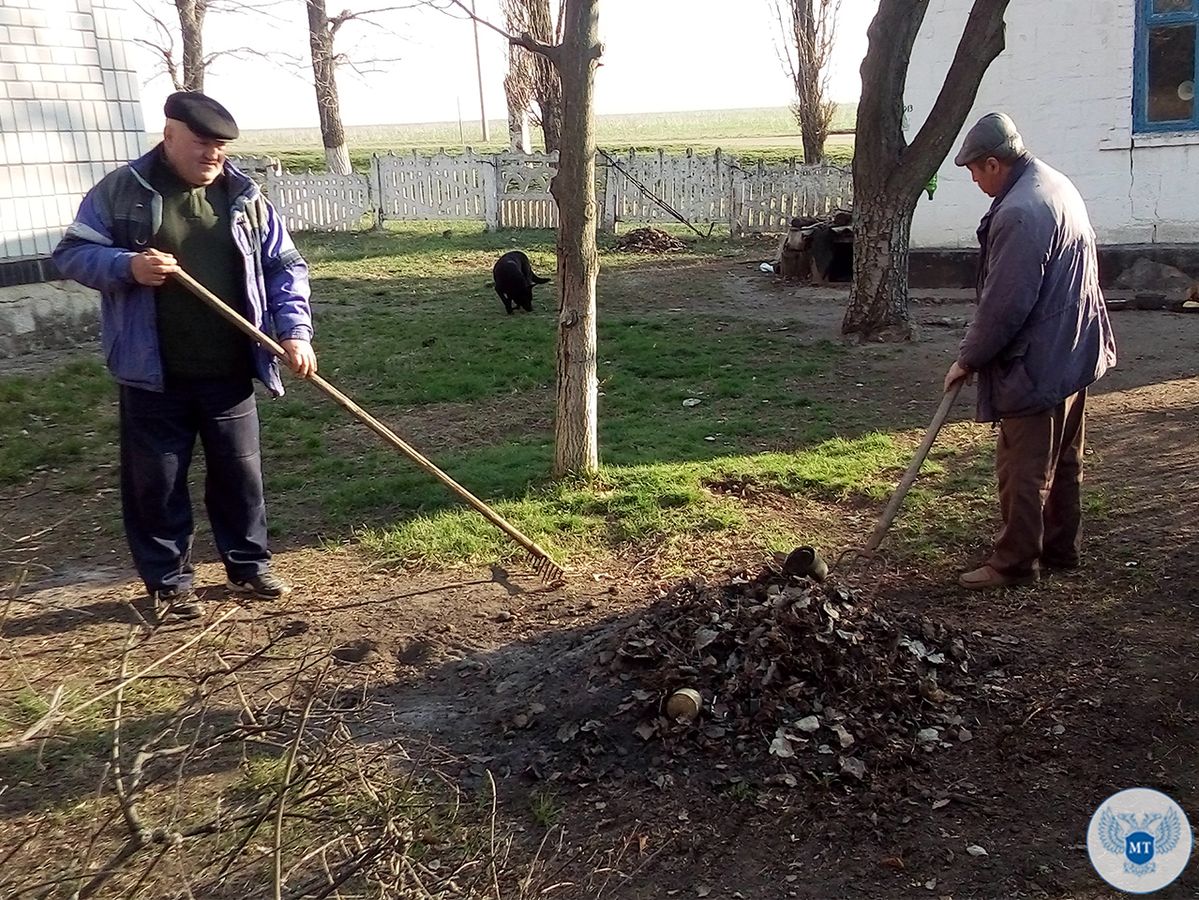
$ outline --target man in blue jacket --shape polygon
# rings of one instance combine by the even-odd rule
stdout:
[[[978,375],[977,420],[999,424],[996,464],[1003,527],[985,564],[960,576],[961,586],[978,590],[1035,582],[1041,569],[1071,569],[1080,565],[1082,465],[1084,444],[1086,389],[1116,363],[1115,344],[1099,282],[1095,236],[1082,197],[1067,177],[1029,155],[1011,118],[996,112],[983,117],[968,133],[954,163],[968,167],[978,187],[994,200],[978,231],[981,246],[978,309],[945,380],[946,390],[963,378]]]
[[[170,275],[183,269],[283,344],[291,368],[303,378],[316,371],[307,267],[277,215],[253,182],[225,161],[225,144],[240,133],[231,115],[220,104],[199,92],[178,92],[166,99],[164,140],[144,156],[106,176],[86,196],[74,221],[53,254],[61,273],[101,292],[101,342],[108,367],[118,384],[123,521],[133,559],[160,618],[193,618],[201,614],[193,588],[193,522],[187,474],[196,437],[202,442],[207,468],[205,504],[231,590],[260,598],[279,598],[290,588],[270,570],[257,412],[252,379],[259,378],[276,397],[283,393],[278,364],[270,354],[226,322]]]

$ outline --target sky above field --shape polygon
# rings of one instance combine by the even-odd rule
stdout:
[[[777,55],[779,31],[769,0],[600,0],[600,23],[605,52],[596,80],[596,107],[599,114],[786,106],[793,94]],[[348,125],[456,121],[460,114],[468,123],[479,119],[479,98],[471,24],[427,8],[376,16],[385,28],[350,22],[338,34],[336,48],[361,64],[373,60],[386,60],[360,76],[344,65],[338,73],[343,122]],[[227,105],[244,129],[316,126],[318,120],[307,57],[306,22],[302,0],[275,3],[272,19],[253,14],[209,13],[205,31],[208,52],[252,45],[256,52],[275,59],[220,57],[209,71],[205,91]],[[859,90],[858,70],[866,48],[866,30],[878,0],[843,0],[831,89],[834,100],[856,101]],[[486,111],[491,120],[505,116],[502,82],[506,67],[506,46],[500,35],[480,27]],[[162,128],[161,104],[172,87],[149,53],[137,52],[148,129]],[[412,0],[327,0],[330,14],[343,9],[375,9]],[[124,22],[131,38],[150,33],[149,18],[134,7]],[[476,0],[479,15],[500,25],[499,0]],[[167,20],[173,9],[166,0],[141,0]]]

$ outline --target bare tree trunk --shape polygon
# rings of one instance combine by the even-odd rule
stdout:
[[[829,83],[829,66],[834,45],[841,0],[771,0],[785,46],[780,51],[780,60],[793,83],[796,98],[791,110],[800,129],[805,164],[818,164],[824,161],[824,150],[835,107],[827,98]]]
[[[563,125],[562,96],[561,85],[555,85],[545,89],[538,94],[537,99],[540,112],[540,120],[546,152],[561,150]]]
[[[529,128],[529,115],[527,105],[521,105],[521,101],[525,99],[521,93],[510,89],[505,82],[508,113],[508,123],[509,147],[512,151],[529,155],[531,151]]]
[[[508,72],[504,80],[504,84],[508,114],[509,145],[512,151],[530,153],[529,118],[534,86],[535,62],[530,51],[515,44],[510,44],[508,49],[509,59]],[[527,16],[521,0],[504,0],[502,6],[505,17],[505,26],[510,35],[519,35],[528,31]]]
[[[540,54],[534,57],[533,95],[539,107],[542,132],[546,151],[551,152],[560,149],[563,124],[563,94],[562,75],[552,60]],[[555,28],[550,6],[550,0],[525,0],[528,33],[536,40],[550,46],[556,42]],[[561,33],[566,14],[560,7],[558,32]]]
[[[825,157],[824,146],[827,140],[827,130],[821,130],[820,124],[814,124],[807,115],[801,117],[800,127],[804,164],[818,165],[824,162]]]
[[[869,323],[869,338],[873,340],[905,340],[912,336],[907,309],[908,285],[908,269],[911,217],[874,198],[866,197],[859,204],[855,199],[854,220],[854,249],[855,277],[851,303],[857,303],[876,318]]]
[[[1004,48],[1004,16],[1009,0],[975,0],[942,89],[925,122],[909,146],[903,133],[903,92],[915,40],[926,13],[930,0],[880,0],[877,14],[869,29],[869,48],[862,66],[862,92],[859,106],[853,170],[854,192],[854,281],[841,332],[865,339],[907,339],[912,335],[908,306],[908,259],[912,216],[922,189],[948,154],[973,104],[986,69]]]
[[[551,184],[560,219],[557,242],[559,305],[557,360],[557,408],[555,424],[555,476],[594,474],[598,469],[596,342],[596,284],[599,268],[596,240],[597,213],[595,190],[594,72],[603,49],[598,40],[598,0],[567,0],[562,41],[555,51],[564,100],[562,126],[566,139],[560,144],[558,170]]]
[[[215,0],[169,0],[178,23],[178,36],[173,26],[159,16],[154,5],[137,2],[133,4],[144,20],[132,24],[126,31],[144,36],[133,38],[133,42],[149,50],[158,58],[175,91],[204,91],[207,68],[221,56],[251,56],[258,58],[263,55],[246,47],[209,53],[205,53],[204,30],[207,14],[216,4],[223,17],[227,13],[261,12],[265,10],[256,6],[254,0],[236,0],[222,4]],[[176,53],[177,45],[181,45],[181,53]]]
[[[175,0],[180,26],[182,49],[182,83],[176,85],[177,89],[189,91],[203,91],[205,76],[205,65],[203,49],[203,26],[208,0]]]
[[[812,5],[817,0],[793,0],[795,36],[797,48],[796,88],[797,100],[797,119],[800,126],[805,163],[813,166],[824,161],[824,147],[827,137],[827,125],[821,122],[824,102],[821,80],[821,70],[825,64],[818,49],[817,40],[816,15]]]
[[[350,161],[340,114],[336,77],[336,62],[333,50],[333,39],[339,22],[331,23],[327,16],[325,0],[307,0],[310,46],[317,106],[328,172],[348,175],[351,171]]]

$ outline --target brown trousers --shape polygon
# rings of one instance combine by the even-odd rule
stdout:
[[[1007,418],[1001,420],[996,455],[996,466],[1003,527],[987,563],[999,573],[1016,576],[1031,574],[1040,561],[1059,566],[1077,565],[1081,546],[1081,492],[1085,427],[1085,389],[1048,410],[1031,416]]]

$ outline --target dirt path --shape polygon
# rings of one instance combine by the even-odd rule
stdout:
[[[393,715],[387,736],[430,745],[467,791],[480,787],[485,769],[496,773],[503,815],[526,828],[529,853],[543,834],[530,805],[547,803],[566,835],[553,852],[561,897],[1107,897],[1081,848],[1088,818],[1102,799],[1122,788],[1147,784],[1166,791],[1191,812],[1199,810],[1199,686],[1195,679],[1199,605],[1199,473],[1194,434],[1199,392],[1194,363],[1199,317],[1132,311],[1115,315],[1122,366],[1091,395],[1089,478],[1102,489],[1108,508],[1092,511],[1084,575],[1049,581],[1037,589],[974,597],[952,586],[954,559],[934,569],[887,561],[863,568],[856,579],[883,603],[928,615],[968,633],[1008,696],[973,725],[973,740],[936,755],[913,752],[907,765],[858,790],[802,781],[794,789],[769,783],[776,770],[716,753],[679,757],[629,736],[628,723],[614,712],[629,687],[602,678],[600,659],[622,632],[662,603],[662,579],[650,563],[614,558],[555,590],[501,569],[411,576],[380,571],[350,549],[287,551],[277,565],[300,586],[285,603],[249,607],[246,628],[296,627],[305,644],[358,648],[353,673]],[[46,692],[68,672],[105,672],[139,592],[125,569],[118,535],[108,535],[87,560],[61,552],[51,576],[28,586],[9,612],[2,631],[22,660],[20,677]],[[970,307],[959,302],[928,302],[916,307],[925,340],[908,347],[868,346],[850,350],[825,379],[801,386],[818,399],[854,399],[846,430],[924,428]],[[695,268],[692,293],[678,270],[616,275],[641,279],[647,296],[661,297],[663,315],[714,314],[794,329],[798,346],[836,338],[844,291],[796,291],[728,262]],[[18,791],[0,794],[0,836],[20,827],[25,811]],[[733,545],[701,556],[710,576],[720,576],[730,562],[758,563]],[[1164,896],[1194,896],[1199,890],[1195,863]],[[67,779],[59,787],[82,794],[95,784]],[[216,566],[205,563],[200,582],[217,583]],[[53,496],[39,498],[47,515],[56,511]],[[969,855],[967,845],[982,845],[987,856]],[[775,497],[776,508],[800,502]]]

